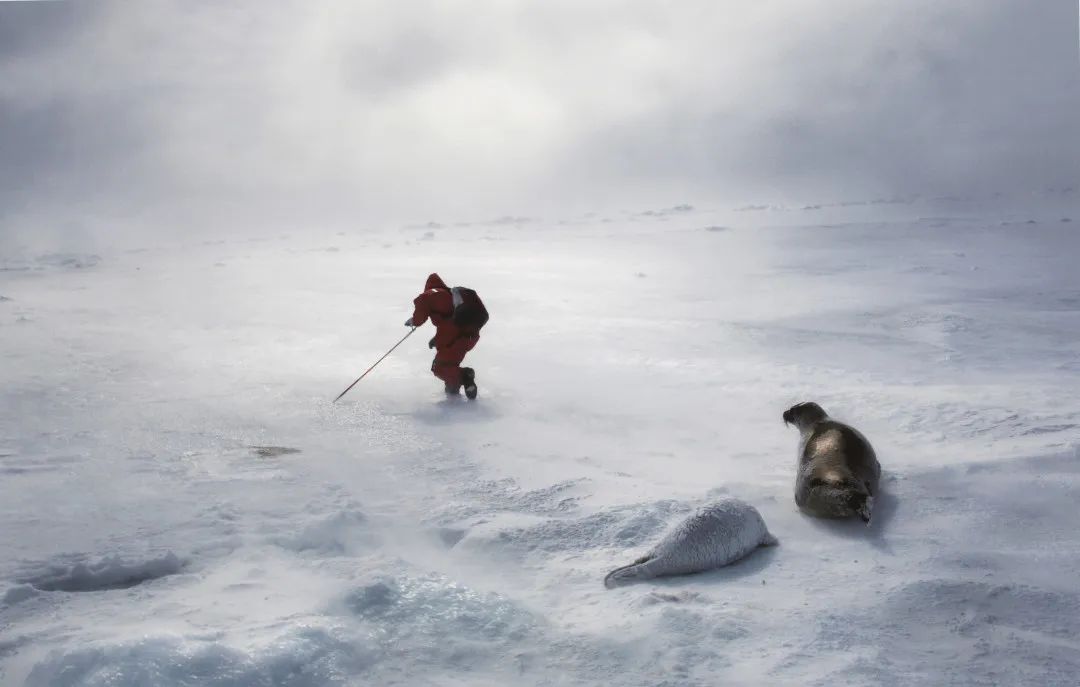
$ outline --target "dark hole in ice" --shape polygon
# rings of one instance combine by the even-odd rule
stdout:
[[[161,558],[139,562],[127,563],[117,557],[110,557],[94,563],[79,563],[69,566],[55,566],[46,572],[34,577],[24,578],[19,581],[41,591],[88,592],[128,589],[150,581],[178,573],[183,569],[184,562],[171,552]]]
[[[300,449],[290,447],[278,446],[250,446],[256,455],[263,457],[272,457],[300,453]]]

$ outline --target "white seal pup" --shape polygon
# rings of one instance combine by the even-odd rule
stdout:
[[[645,555],[629,565],[615,569],[604,578],[604,585],[609,588],[632,581],[665,576],[695,573],[725,566],[740,560],[760,546],[771,546],[779,543],[768,531],[760,514],[753,506],[733,498],[727,498],[701,509],[678,525]]]
[[[800,439],[795,496],[796,505],[807,514],[819,517],[842,518],[856,515],[869,525],[880,478],[880,465],[868,440],[859,432],[850,426],[832,419],[819,405],[812,401],[795,405],[783,413],[784,424],[794,424],[800,431]]]

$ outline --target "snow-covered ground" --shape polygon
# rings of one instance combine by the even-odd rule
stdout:
[[[94,246],[76,253],[9,252],[0,261],[0,685],[603,685],[830,684],[1075,685],[1080,683],[1080,231],[1063,216],[966,216],[811,225],[792,216],[670,208],[652,213],[333,231],[300,227],[287,234]],[[869,436],[884,466],[883,492],[872,526],[808,519],[792,502],[796,432],[781,423],[783,409],[813,399]],[[725,493],[757,506],[781,544],[717,572],[605,590],[603,575],[636,557],[693,508]],[[448,401],[428,371],[430,327],[417,333],[336,405],[329,401],[400,337],[414,296],[430,271],[479,290],[493,316],[469,361],[478,371],[479,402]]]

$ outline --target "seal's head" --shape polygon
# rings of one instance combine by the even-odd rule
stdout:
[[[800,429],[800,431],[828,418],[827,414],[816,402],[804,402],[793,406],[783,413],[783,419],[786,424],[793,424]]]
[[[852,477],[844,477],[834,472],[830,472],[820,477],[814,477],[810,479],[806,502],[819,516],[841,518],[857,516],[866,524],[870,523],[873,505],[873,497],[865,484]]]

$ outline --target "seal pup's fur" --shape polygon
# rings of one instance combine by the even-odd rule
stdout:
[[[629,565],[615,569],[604,578],[604,585],[609,588],[635,581],[663,576],[689,574],[725,566],[744,557],[760,546],[772,546],[779,542],[769,533],[761,516],[753,506],[734,498],[727,498],[701,509],[678,525],[644,556]]]

